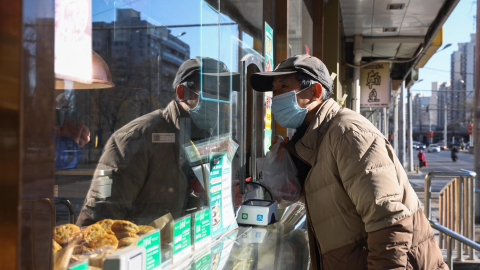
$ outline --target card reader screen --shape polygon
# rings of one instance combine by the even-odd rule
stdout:
[[[272,204],[272,202],[268,201],[256,200],[252,200],[250,201],[249,201],[247,205],[256,206],[268,206]]]
[[[142,270],[142,254],[139,254],[131,258],[130,259],[128,263],[128,270]]]

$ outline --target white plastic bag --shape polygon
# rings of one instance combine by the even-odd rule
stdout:
[[[261,183],[267,187],[271,192],[275,200],[277,200],[282,206],[286,206],[299,200],[301,192],[301,186],[297,177],[297,170],[293,161],[288,152],[285,148],[279,149],[280,145],[284,140],[282,136],[279,136],[278,140],[272,147],[271,151],[267,153],[263,166]]]

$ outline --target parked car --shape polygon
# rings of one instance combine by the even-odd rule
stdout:
[[[442,150],[446,150],[447,148],[446,144],[442,141],[438,142],[437,143],[437,144],[440,148]]]
[[[440,146],[437,144],[430,144],[428,148],[428,152],[430,153],[435,152],[440,152],[441,150]]]

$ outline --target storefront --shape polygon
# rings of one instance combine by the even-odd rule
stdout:
[[[308,262],[305,216],[305,207],[300,202],[281,209],[278,223],[260,228],[237,226],[236,215],[238,207],[245,198],[264,198],[263,191],[246,183],[246,178],[256,182],[262,176],[256,160],[265,156],[274,134],[288,134],[273,121],[270,108],[271,95],[252,91],[248,77],[255,72],[272,69],[282,60],[291,55],[306,53],[321,56],[321,16],[314,20],[313,11],[322,14],[323,4],[297,0],[282,1],[192,0],[170,1],[49,0],[35,1],[23,0],[2,9],[2,67],[0,107],[2,156],[0,162],[2,178],[2,203],[5,207],[1,232],[7,250],[0,260],[10,269],[61,269],[60,266],[79,267],[85,262],[98,266],[92,258],[123,256],[135,247],[145,247],[140,259],[128,258],[131,263],[142,267],[120,269],[306,269]],[[73,235],[81,230],[83,240],[76,241]]]

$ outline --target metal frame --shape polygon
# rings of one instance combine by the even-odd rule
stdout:
[[[248,96],[247,89],[247,70],[249,66],[253,64],[258,68],[260,72],[263,72],[262,62],[252,54],[248,54],[241,59],[242,67],[242,87],[241,91],[244,92],[240,94],[241,100],[241,106],[244,112],[241,123],[241,130],[245,131],[247,126],[247,121],[246,117]],[[239,186],[239,190],[240,194],[245,194],[245,165],[247,161],[245,155],[248,149],[246,149],[247,133],[243,132],[240,138],[241,151],[240,155],[241,157],[241,165]],[[256,178],[257,173],[256,168],[256,159],[257,157],[256,152],[255,127],[255,120],[253,120],[251,124],[251,134],[252,144],[251,161],[252,181],[257,179]],[[254,94],[252,97],[253,102],[252,107],[252,117],[256,116],[255,115],[256,103],[256,98]]]
[[[436,222],[429,220],[431,227],[448,236],[447,243],[447,264],[450,270],[453,270],[452,250],[453,240],[457,240],[457,242],[467,246],[472,250],[475,250],[480,252],[480,245],[473,241],[441,225]],[[457,252],[458,254],[458,249]]]

